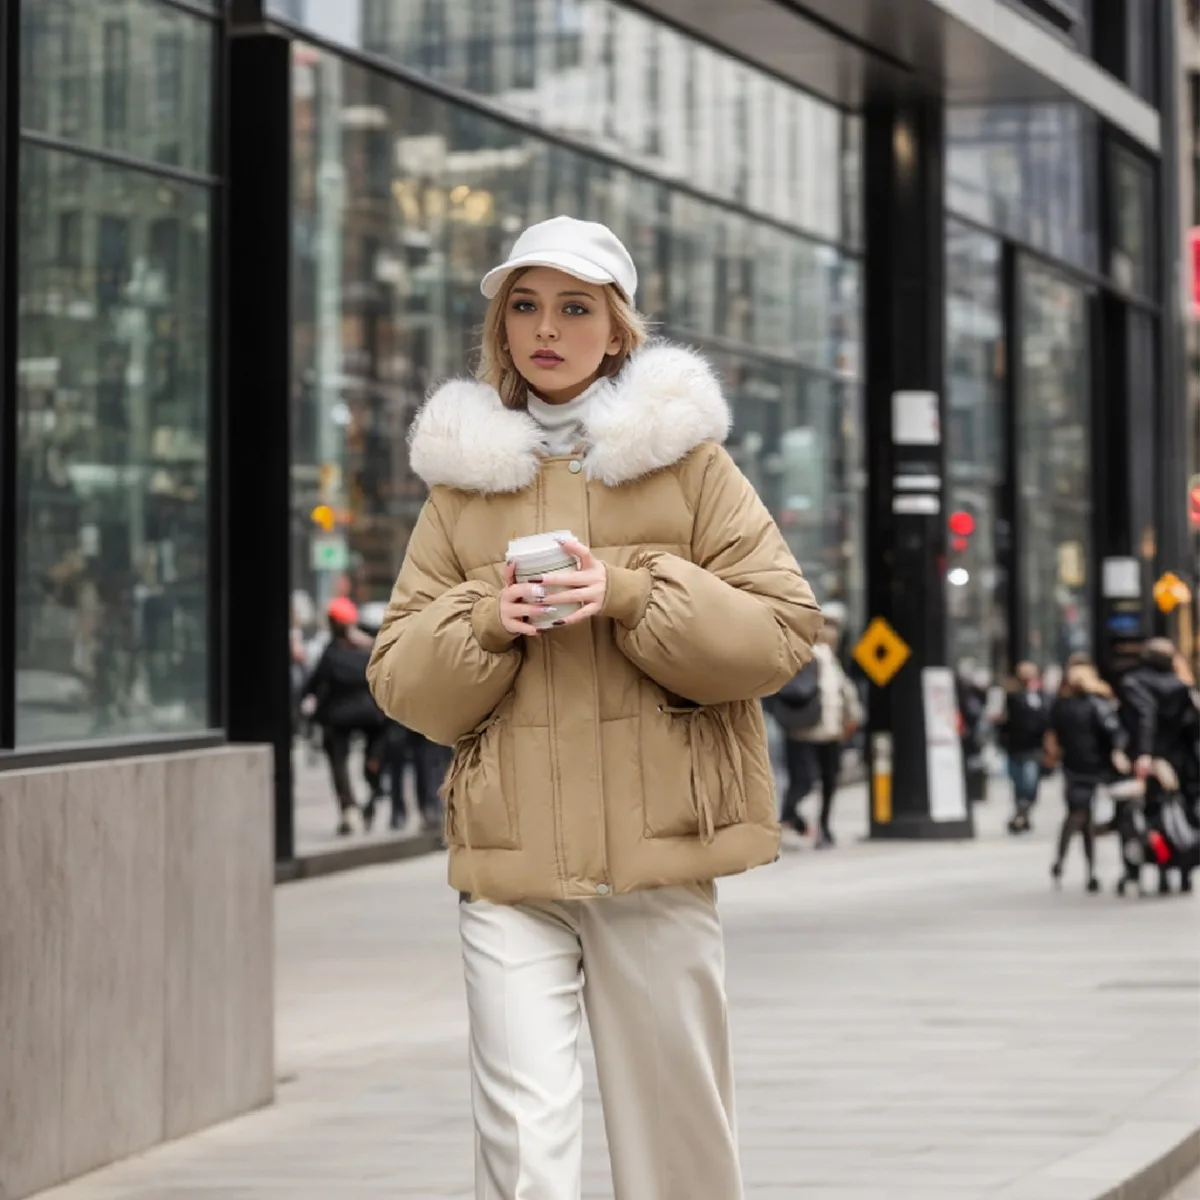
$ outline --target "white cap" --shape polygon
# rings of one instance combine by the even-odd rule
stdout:
[[[481,283],[481,292],[490,300],[500,291],[507,276],[514,270],[537,266],[549,267],[594,284],[616,284],[631,301],[637,288],[637,271],[629,252],[612,231],[603,224],[578,220],[567,216],[559,216],[531,226],[520,235],[505,262],[487,273]]]

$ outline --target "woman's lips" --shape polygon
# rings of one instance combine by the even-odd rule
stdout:
[[[564,360],[557,353],[550,351],[540,351],[532,354],[532,360],[540,366],[547,367],[554,367],[561,364]]]

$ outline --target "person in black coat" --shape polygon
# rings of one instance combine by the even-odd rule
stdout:
[[[1125,752],[1127,741],[1111,691],[1091,665],[1077,664],[1069,668],[1063,690],[1051,708],[1046,739],[1048,757],[1063,767],[1067,810],[1060,832],[1056,857],[1051,873],[1056,884],[1060,884],[1066,853],[1076,832],[1082,834],[1088,870],[1087,890],[1092,893],[1100,891],[1095,871],[1093,803],[1097,787],[1116,772],[1125,774],[1130,766]]]
[[[1009,775],[1014,787],[1014,814],[1008,826],[1010,833],[1028,832],[1031,828],[1030,813],[1036,803],[1041,778],[1045,735],[1049,727],[1050,702],[1044,694],[1039,669],[1031,662],[1023,662],[1017,665],[1014,683],[1007,692],[1005,709],[999,725],[999,739],[1007,754]]]
[[[1126,675],[1121,683],[1122,719],[1128,734],[1135,775],[1146,782],[1145,817],[1149,825],[1157,827],[1164,801],[1170,798],[1161,781],[1162,772],[1153,770],[1156,759],[1167,762],[1178,781],[1187,817],[1192,826],[1200,826],[1200,814],[1196,810],[1200,780],[1200,765],[1197,761],[1197,740],[1200,735],[1200,720],[1193,688],[1179,669],[1179,657],[1171,640],[1160,637],[1145,643],[1140,664]],[[1159,890],[1163,893],[1170,891],[1166,870],[1160,870]],[[1182,873],[1182,890],[1191,891],[1190,872]]]
[[[388,733],[388,721],[371,696],[366,675],[372,641],[357,630],[358,608],[347,598],[337,598],[327,607],[331,638],[304,686],[302,706],[321,728],[339,812],[338,833],[342,837],[352,832],[351,816],[358,808],[349,774],[349,756],[354,733],[361,733],[366,741],[364,776],[369,789],[369,798],[362,810],[363,827],[370,830],[381,790],[382,744]]]

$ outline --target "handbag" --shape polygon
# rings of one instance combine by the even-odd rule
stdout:
[[[820,685],[820,667],[818,661],[814,658],[769,700],[769,709],[787,735],[801,734],[819,724],[822,716],[822,701]]]

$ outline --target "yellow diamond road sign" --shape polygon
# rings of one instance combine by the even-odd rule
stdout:
[[[877,617],[871,623],[854,650],[854,659],[877,687],[885,687],[911,656],[911,649],[895,631],[888,622],[881,617]]]

